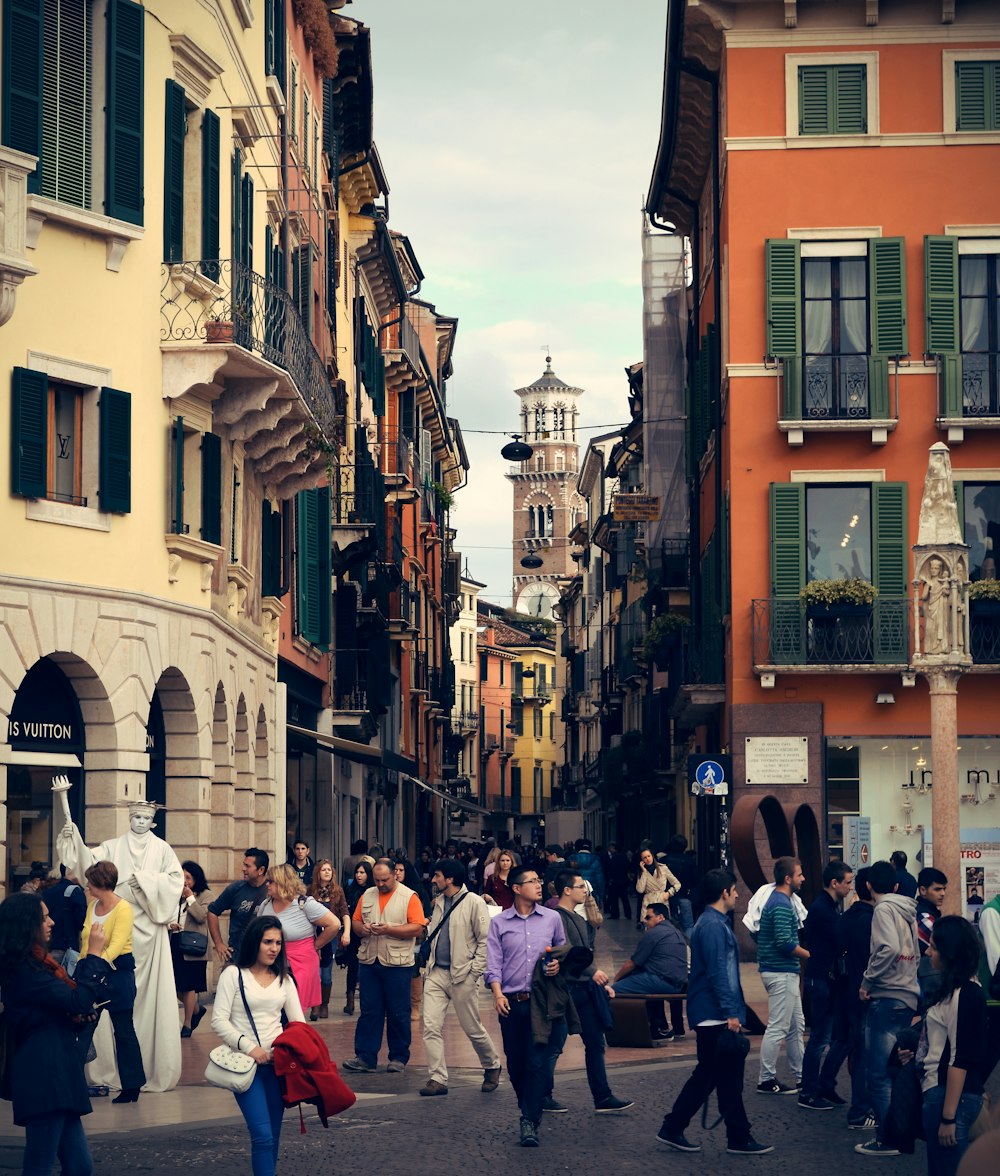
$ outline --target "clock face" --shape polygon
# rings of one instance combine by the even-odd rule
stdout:
[[[546,583],[540,583],[531,585],[523,590],[519,598],[519,611],[533,617],[544,619],[551,619],[554,604],[558,601],[558,591],[554,586]]]

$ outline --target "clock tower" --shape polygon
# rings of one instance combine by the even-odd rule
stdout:
[[[578,400],[584,390],[567,384],[553,373],[551,356],[547,356],[545,371],[534,383],[515,391],[520,401],[519,433],[533,450],[531,458],[511,466],[507,476],[513,485],[513,598],[516,611],[547,619],[559,597],[559,585],[577,572],[571,557],[570,533],[586,509],[575,488],[578,471]],[[521,561],[528,555],[542,560],[539,567],[525,568]]]

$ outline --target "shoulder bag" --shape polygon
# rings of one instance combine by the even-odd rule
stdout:
[[[181,929],[177,933],[177,948],[183,955],[202,956],[206,955],[208,948],[208,937],[205,933]],[[183,899],[179,902],[177,924],[182,927],[187,914],[187,907]]]
[[[434,930],[418,947],[416,961],[419,968],[424,970],[429,962],[432,941],[439,932],[460,903],[467,897],[469,891],[465,892],[452,905]]]
[[[211,1050],[205,1073],[205,1080],[211,1085],[237,1093],[244,1093],[249,1090],[256,1076],[257,1062],[248,1055],[222,1044]],[[240,991],[250,1024],[259,1045],[261,1044],[247,999],[241,972],[239,978]]]

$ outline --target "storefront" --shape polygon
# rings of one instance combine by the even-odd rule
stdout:
[[[85,736],[79,704],[69,679],[54,662],[44,657],[31,668],[19,687],[8,720],[5,745],[0,745],[0,759],[7,767],[7,893],[17,891],[37,864],[51,870],[56,861],[54,842],[62,816],[58,810],[53,814],[52,777],[57,774],[66,775],[73,786],[68,795],[72,817],[86,837],[84,764]]]

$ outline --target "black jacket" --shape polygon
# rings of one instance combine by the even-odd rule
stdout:
[[[71,1018],[91,1013],[95,1003],[107,1000],[105,985],[112,968],[104,960],[86,955],[79,962],[74,977],[76,988],[71,987],[33,959],[22,963],[3,984],[0,993],[14,1036],[14,1055],[11,1073],[13,1121],[21,1127],[33,1116],[60,1111],[84,1115],[91,1111],[83,1065],[83,1053],[78,1043],[79,1027]]]

